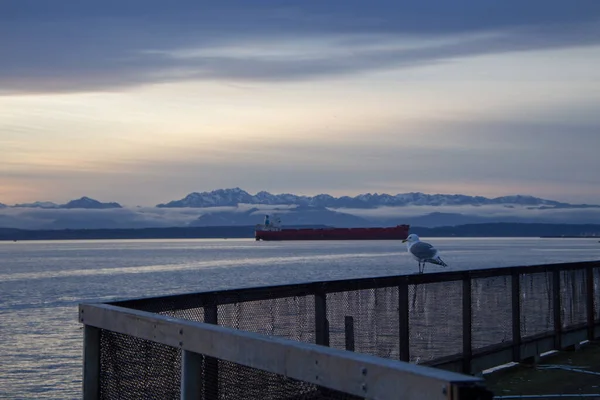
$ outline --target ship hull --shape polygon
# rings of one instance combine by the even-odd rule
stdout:
[[[407,238],[409,229],[409,225],[399,225],[395,227],[375,228],[335,228],[313,229],[296,229],[268,230],[255,230],[255,240],[273,241],[290,240],[403,240]]]

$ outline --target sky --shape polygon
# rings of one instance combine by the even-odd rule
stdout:
[[[37,201],[63,202],[83,196],[130,205],[150,206],[183,197],[190,192],[239,187],[253,193],[264,190],[274,193],[353,195],[370,192],[397,194],[412,191],[494,196],[525,194],[569,202],[600,204],[600,35],[600,3],[596,0],[522,0],[315,1],[222,0],[218,2],[145,0],[63,1],[1,0],[0,5],[0,203],[10,204]]]

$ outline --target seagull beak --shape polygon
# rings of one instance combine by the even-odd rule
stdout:
[[[401,241],[403,242],[401,243],[405,243],[407,240],[407,239],[405,239]]]

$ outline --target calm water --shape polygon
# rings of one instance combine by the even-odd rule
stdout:
[[[293,242],[273,243],[248,240],[133,240],[117,241],[0,242],[0,399],[80,399],[82,331],[77,321],[77,303],[85,301],[106,301],[119,298],[140,297],[208,290],[323,280],[412,273],[417,270],[416,262],[408,256],[404,246],[397,242],[384,241],[372,242]],[[592,260],[600,260],[600,243],[595,239],[454,239],[436,238],[432,240],[452,270]],[[428,266],[426,272],[441,270],[435,266]]]

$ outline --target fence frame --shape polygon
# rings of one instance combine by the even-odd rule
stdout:
[[[468,289],[474,279],[497,277],[511,277],[512,281],[511,301],[512,305],[512,340],[478,349],[472,349],[472,311],[471,302],[463,297],[462,311],[463,319],[463,353],[430,361],[423,364],[460,372],[474,374],[495,366],[511,362],[518,362],[532,359],[547,351],[571,348],[586,340],[594,340],[600,337],[600,321],[595,321],[595,312],[594,269],[600,268],[600,261],[580,262],[442,272],[340,280],[215,291],[155,297],[151,299],[160,303],[171,304],[193,300],[199,306],[228,304],[295,296],[315,296],[316,344],[329,345],[329,333],[326,315],[326,295],[332,293],[397,286],[399,290],[399,309],[400,325],[399,330],[400,352],[400,360],[408,361],[410,356],[410,347],[408,329],[408,286],[431,283],[463,281],[463,289]],[[554,331],[522,338],[520,330],[521,315],[520,306],[520,276],[525,274],[542,273],[552,273],[554,295]],[[560,296],[556,296],[561,290],[560,271],[586,270],[586,293],[587,323],[562,328],[560,320]],[[140,298],[109,303],[116,305],[135,308],[136,302],[147,302],[149,298]]]
[[[392,398],[402,392],[405,399],[447,399],[491,398],[491,393],[482,387],[482,379],[452,372],[323,346],[253,333],[202,322],[189,321],[106,304],[81,304],[79,312],[79,321],[85,325],[84,338],[84,368],[83,391],[85,400],[100,398],[100,339],[99,330],[103,329],[167,345],[182,350],[181,383],[181,400],[199,399],[203,382],[198,378],[201,367],[201,356],[228,361],[310,383],[356,396],[381,399]]]
[[[600,287],[594,287],[595,273],[600,272],[600,261],[580,262],[430,273],[341,280],[227,290],[122,300],[102,305],[80,305],[80,321],[85,324],[84,354],[84,377],[85,387],[92,392],[96,390],[92,382],[85,379],[96,374],[99,367],[94,360],[98,351],[93,344],[97,339],[94,329],[123,329],[110,324],[106,319],[94,319],[91,323],[89,313],[111,312],[128,316],[130,323],[139,324],[152,318],[156,321],[201,329],[193,322],[161,316],[153,313],[177,308],[177,304],[194,304],[205,309],[205,323],[217,324],[217,306],[229,304],[297,296],[314,296],[315,341],[322,351],[329,351],[345,360],[359,361],[346,353],[333,349],[325,350],[329,343],[329,323],[327,319],[327,294],[359,290],[398,287],[398,321],[399,361],[410,361],[409,313],[408,286],[444,282],[462,282],[462,353],[429,361],[423,365],[466,374],[476,374],[489,368],[508,363],[534,360],[545,352],[577,347],[582,341],[600,339],[600,311],[596,310]],[[473,279],[509,277],[511,281],[510,299],[511,309],[512,340],[473,350],[472,336],[473,330],[472,286]],[[553,329],[539,334],[521,337],[521,276],[535,273],[547,273],[552,277]],[[586,322],[563,327],[561,319],[561,274],[565,271],[584,271],[585,291]],[[347,321],[346,333],[347,349],[353,349],[354,322]],[[150,302],[156,305],[152,312],[135,311],[140,304]],[[305,349],[307,345],[315,352],[312,344],[285,341],[286,345]],[[146,327],[156,335],[149,340],[166,340],[160,332]],[[189,354],[189,366],[181,377],[185,378],[187,371],[193,371],[193,356]],[[238,332],[245,337],[254,337],[250,332]],[[186,351],[198,351],[193,347],[181,347]],[[286,339],[272,338],[278,343]],[[169,344],[180,347],[179,342]],[[210,327],[216,329],[227,329],[222,327]],[[376,357],[372,360],[386,360]]]

